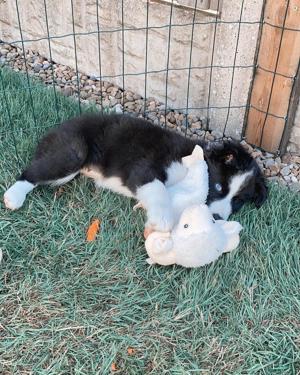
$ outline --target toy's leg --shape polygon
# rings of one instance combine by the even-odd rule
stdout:
[[[147,211],[147,215],[148,219],[146,223],[146,227],[152,228],[154,230],[162,232],[167,232],[171,230],[173,226],[174,222],[173,212],[171,202],[169,195],[165,186],[162,182],[155,178],[153,181],[146,184],[138,188],[136,193],[136,197]]]

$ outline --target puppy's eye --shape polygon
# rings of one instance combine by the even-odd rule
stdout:
[[[222,191],[222,187],[220,183],[216,183],[215,185],[215,189],[219,192]]]
[[[188,228],[188,224],[185,224],[184,227],[185,229]]]

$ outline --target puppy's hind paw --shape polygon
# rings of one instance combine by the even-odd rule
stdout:
[[[25,200],[26,196],[27,195],[17,194],[13,194],[15,193],[9,190],[11,189],[9,189],[5,192],[4,197],[4,201],[5,207],[11,210],[16,210],[20,208],[23,204]]]
[[[14,183],[4,194],[4,201],[5,207],[11,210],[15,210],[21,207],[22,207],[23,204],[26,198],[27,193],[29,193],[32,189],[33,191],[34,186],[33,184],[25,180],[21,180]]]

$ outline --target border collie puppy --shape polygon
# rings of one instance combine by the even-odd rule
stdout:
[[[254,160],[238,143],[232,142],[209,143],[188,139],[179,134],[154,125],[147,121],[126,115],[85,115],[64,122],[58,127],[53,129],[41,139],[31,163],[12,186],[4,193],[4,201],[7,208],[14,210],[22,206],[27,194],[39,185],[45,184],[58,185],[68,182],[80,173],[94,179],[97,186],[111,189],[113,191],[138,200],[146,210],[148,219],[146,225],[158,231],[170,231],[174,223],[169,197],[166,188],[184,177],[186,170],[180,159],[192,153],[196,142],[203,147],[209,170],[209,190],[208,203],[212,212],[216,218],[227,219],[230,214],[236,211],[247,201],[254,202],[256,207],[260,207],[267,197],[267,188],[258,166]]]

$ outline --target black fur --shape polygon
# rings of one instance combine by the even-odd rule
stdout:
[[[208,203],[221,198],[227,194],[230,178],[241,171],[255,170],[254,176],[250,178],[246,185],[232,201],[233,211],[238,210],[246,201],[253,201],[258,208],[265,201],[267,194],[267,189],[262,175],[257,164],[249,154],[237,142],[224,142],[213,144],[209,147],[204,143],[186,138],[175,132],[160,128],[144,120],[124,115],[86,115],[66,121],[58,127],[51,130],[40,142],[31,164],[22,174],[19,179],[24,179],[34,184],[44,184],[64,177],[72,173],[78,172],[81,168],[95,166],[99,168],[105,177],[119,176],[123,183],[134,195],[138,187],[149,182],[156,178],[163,182],[167,179],[166,168],[174,161],[180,161],[182,157],[191,154],[196,143],[200,144],[204,149],[205,156],[209,169],[209,181],[210,187]],[[222,191],[218,192],[215,188],[215,183],[221,183]]]

